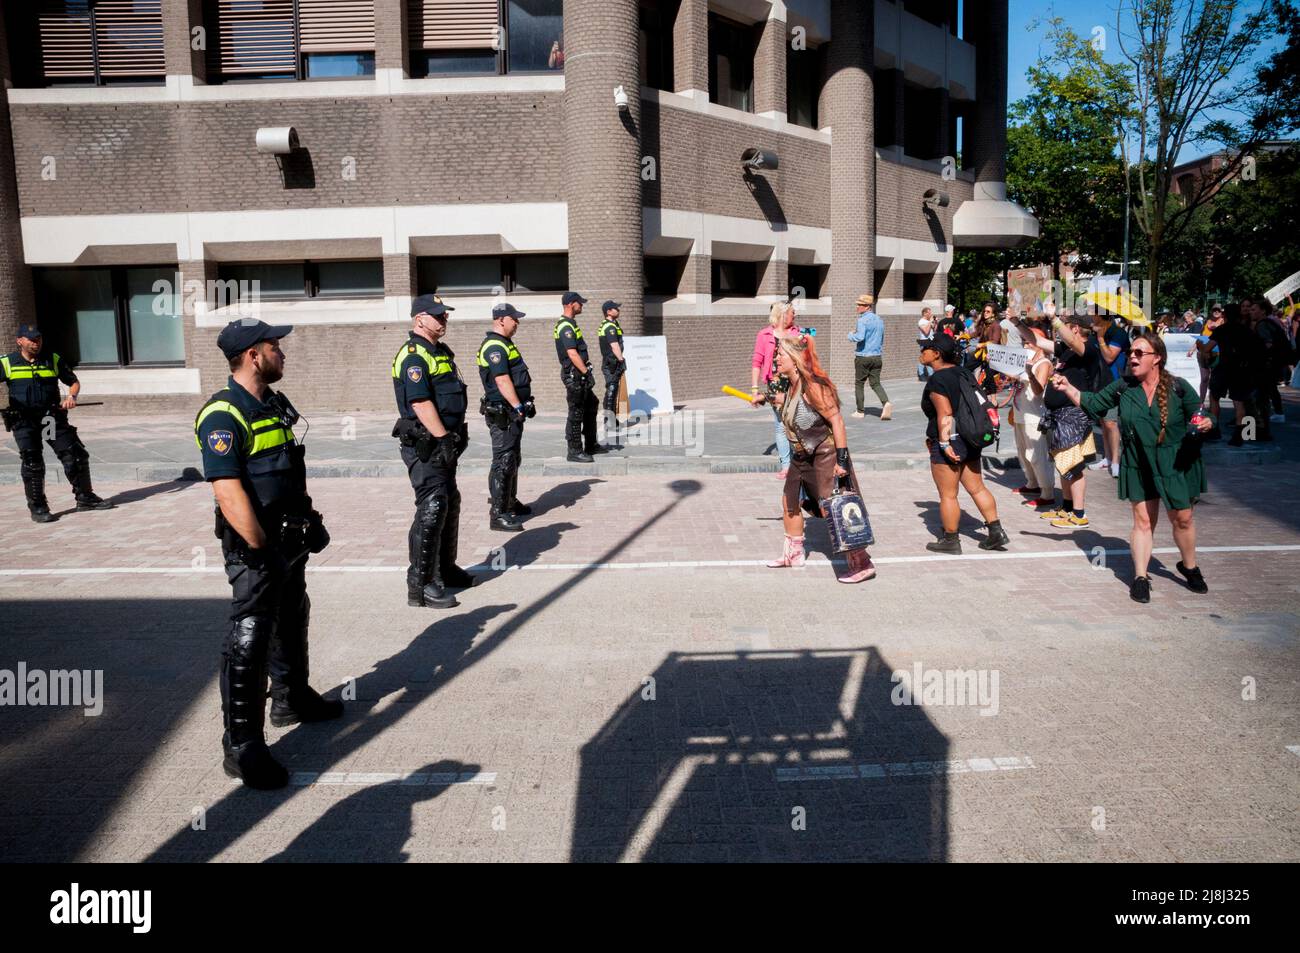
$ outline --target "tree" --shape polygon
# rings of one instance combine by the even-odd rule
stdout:
[[[986,300],[997,300],[1002,298],[1002,253],[976,250],[955,251],[948,275],[948,301],[963,313],[971,308],[979,308]]]
[[[1117,115],[1129,115],[1122,107],[1130,94],[1136,106],[1118,130],[1124,165],[1138,175],[1134,217],[1146,240],[1147,275],[1153,296],[1158,296],[1163,256],[1195,219],[1197,211],[1211,201],[1223,184],[1237,177],[1256,149],[1274,135],[1275,118],[1267,107],[1268,96],[1250,65],[1262,42],[1276,23],[1277,5],[1248,12],[1239,0],[1120,0],[1117,18],[1118,44],[1127,68],[1126,84],[1111,86]],[[1181,196],[1173,195],[1174,172],[1185,149],[1217,147],[1225,154],[1223,164],[1179,184]],[[1234,124],[1232,116],[1250,117]]]
[[[1112,89],[1122,86],[1122,77],[1096,57],[1092,46],[1057,18],[1047,21],[1051,53],[1029,68],[1028,77],[1031,93],[1011,106],[1008,133],[1008,188],[1010,196],[1033,212],[1040,222],[1040,238],[1017,251],[1019,257],[1051,264],[1053,279],[1059,279],[1062,254],[1078,251],[1084,271],[1117,254],[1123,225],[1124,185],[1122,167],[1116,157],[1120,121]]]

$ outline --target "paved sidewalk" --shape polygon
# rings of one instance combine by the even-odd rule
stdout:
[[[564,416],[551,407],[528,422],[523,447],[522,473],[533,474],[612,476],[634,472],[686,474],[775,471],[774,420],[767,408],[753,408],[730,396],[684,403],[671,415],[659,415],[630,429],[624,436],[625,449],[601,457],[591,466],[564,462]],[[93,476],[100,482],[122,480],[146,483],[197,477],[200,458],[192,435],[193,417],[181,415],[157,415],[144,418],[105,415],[87,407],[73,412],[73,419],[91,455]],[[391,432],[395,413],[336,414],[307,411],[298,432],[307,436],[309,475],[317,477],[405,476]],[[879,421],[879,406],[869,406],[865,420],[846,417],[850,448],[858,470],[928,469],[924,445],[925,418],[918,407],[922,385],[911,379],[886,383],[894,405],[894,420]],[[1208,444],[1207,461],[1212,464],[1250,465],[1300,459],[1300,394],[1286,390],[1289,424],[1275,427],[1279,441],[1236,450]],[[463,473],[485,473],[490,460],[490,443],[474,399],[469,417],[472,441],[460,464]],[[0,483],[19,482],[17,451],[10,434],[0,441]],[[985,456],[994,467],[1017,466],[1013,433],[1005,423],[999,447]],[[850,387],[840,393],[846,411],[852,412],[854,400]],[[57,462],[49,458],[51,480],[61,479]]]

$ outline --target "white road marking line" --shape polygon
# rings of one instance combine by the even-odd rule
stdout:
[[[978,758],[938,761],[923,761],[874,764],[834,764],[820,765],[810,764],[776,768],[776,781],[781,782],[828,780],[880,780],[890,777],[945,776],[975,772],[988,772],[1022,770],[1035,767],[1030,757],[999,756],[992,758]]]
[[[1300,758],[1300,745],[1291,745],[1287,746],[1287,750],[1296,755]]]
[[[642,861],[646,852],[654,842],[663,824],[674,806],[678,804],[683,790],[697,769],[706,765],[717,764],[717,755],[694,754],[685,756],[678,762],[669,776],[659,788],[652,805],[643,815],[634,833],[629,839],[618,861],[634,863]]]
[[[494,785],[496,780],[496,772],[403,773],[399,772],[323,772],[295,771],[290,781],[293,786],[333,785],[346,786],[372,786],[384,784],[398,784],[411,786]]]
[[[760,567],[767,565],[765,560],[685,560],[677,561],[599,563],[550,563],[508,567],[507,572],[729,568]],[[986,552],[949,555],[874,557],[873,562],[878,565],[925,563],[938,561],[1068,559],[1092,560],[1096,555],[1095,551],[1065,550],[1059,551],[1006,552]],[[201,573],[224,574],[224,569],[219,567],[193,568],[189,566],[168,567],[79,567],[24,569],[0,569],[0,577],[127,574],[132,575],[188,575]],[[1282,553],[1300,551],[1300,544],[1277,544],[1273,545],[1205,546],[1197,547],[1198,554],[1225,554],[1271,552]],[[380,565],[376,566],[307,566],[307,573],[406,573],[407,566]],[[829,566],[830,560],[820,554],[808,557],[807,566]],[[1128,557],[1130,551],[1126,548],[1102,550],[1106,556]],[[480,564],[467,568],[471,573],[482,575],[492,571],[490,566]],[[1179,552],[1176,547],[1153,548],[1153,555],[1173,555]]]

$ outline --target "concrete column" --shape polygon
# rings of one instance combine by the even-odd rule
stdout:
[[[707,99],[708,83],[708,0],[681,0],[673,28],[674,70],[674,90],[679,93],[697,90],[705,94]],[[566,4],[566,30],[569,22],[568,9]]]
[[[215,34],[204,25],[202,0],[162,0],[164,54],[167,75],[191,77],[191,82],[201,84],[207,82],[206,54],[205,49],[194,49],[193,28],[204,27],[204,41],[201,45],[205,47],[215,39]]]
[[[789,42],[787,21],[773,17],[768,19],[762,29],[755,59],[755,114],[784,119],[788,113],[787,80],[787,53]],[[775,4],[772,11],[776,12],[778,8]]]
[[[976,65],[976,98],[973,120],[974,125],[973,136],[966,136],[972,145],[973,163],[977,184],[987,182],[1005,183],[1007,139],[1008,0],[990,0],[986,3],[966,5],[964,35],[975,45]]]
[[[36,317],[31,271],[25,262],[20,221],[20,209],[15,169],[15,162],[8,94],[12,82],[4,18],[0,15],[0,345],[6,352],[11,349],[17,326]]]
[[[401,79],[409,76],[408,0],[375,0],[375,64],[376,70],[397,70]]]
[[[835,201],[831,203],[832,259],[829,281],[834,308],[825,345],[819,337],[818,348],[826,367],[840,386],[852,380],[852,350],[846,336],[856,322],[854,303],[859,294],[872,292],[875,251],[875,191],[873,64],[874,44],[874,3],[860,0],[831,0],[831,40],[828,52],[827,102],[832,133],[830,181],[835,183]]]
[[[609,297],[622,303],[621,325],[629,335],[643,333],[643,259],[639,74],[638,51],[638,3],[634,0],[568,0],[565,5],[565,45],[566,49],[563,136],[563,189],[567,205],[570,287],[592,300],[584,323],[593,331],[600,302]],[[630,97],[627,111],[616,109],[613,92],[620,84]]]
[[[759,281],[758,293],[761,297],[771,295],[781,297],[787,296],[789,292],[788,271],[788,260],[778,260],[773,257],[760,264],[761,273]]]

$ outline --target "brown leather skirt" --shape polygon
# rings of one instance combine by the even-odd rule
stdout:
[[[794,453],[787,473],[783,494],[783,505],[787,514],[800,513],[801,491],[818,507],[820,500],[830,497],[837,481],[834,472],[836,464],[836,454],[833,440],[827,437],[810,456]],[[851,488],[859,492],[855,473],[850,465],[848,469],[848,481]]]

